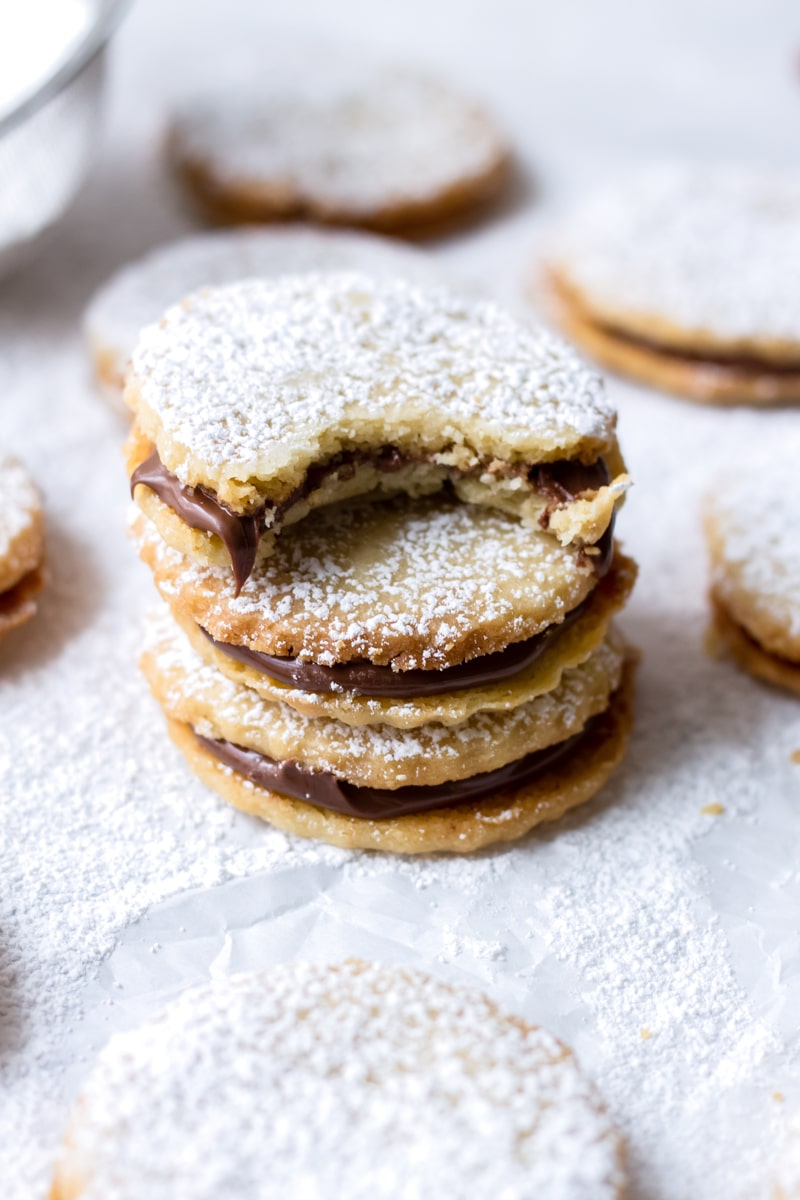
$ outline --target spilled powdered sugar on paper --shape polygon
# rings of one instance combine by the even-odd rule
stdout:
[[[549,1200],[615,1200],[621,1179],[617,1140],[611,1123],[571,1056],[548,1033],[509,1021],[477,993],[453,989],[417,971],[350,964],[333,973],[307,964],[293,964],[264,975],[237,976],[188,993],[143,1029],[121,1035],[105,1050],[82,1095],[83,1111],[70,1139],[77,1164],[89,1164],[93,1182],[86,1200],[172,1200],[179,1190],[198,1200],[296,1195],[434,1198],[445,1193],[454,1200],[493,1195],[515,1200],[546,1194]],[[176,1123],[185,1146],[204,1147],[204,1154],[183,1156],[178,1183],[174,1175]],[[216,1154],[214,1147],[236,1144],[236,1156]]]

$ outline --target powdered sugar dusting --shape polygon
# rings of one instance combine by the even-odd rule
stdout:
[[[85,313],[84,324],[89,338],[99,348],[113,352],[116,371],[121,377],[131,357],[140,331],[146,325],[158,321],[167,308],[200,287],[220,285],[251,277],[268,277],[311,270],[359,269],[370,275],[397,275],[414,280],[431,280],[441,275],[427,255],[405,244],[367,234],[297,225],[270,229],[234,229],[193,236],[162,246],[121,269],[96,292]]]
[[[726,167],[664,165],[615,181],[583,203],[556,233],[548,254],[599,312],[653,314],[686,331],[704,331],[724,340],[775,339],[797,344],[800,325],[800,173]]]
[[[580,731],[588,713],[605,706],[609,693],[618,687],[624,654],[619,637],[612,634],[581,667],[566,671],[557,689],[505,713],[477,713],[456,727],[432,722],[409,731],[382,724],[349,727],[328,718],[303,716],[286,704],[273,704],[221,674],[194,651],[164,605],[151,613],[146,645],[152,655],[168,712],[190,723],[204,736],[218,737],[254,748],[274,758],[294,758],[362,785],[386,786],[387,773],[394,784],[407,778],[406,771],[415,770],[414,782],[421,782],[426,759],[433,758],[443,779],[479,773]],[[188,715],[193,711],[203,715],[202,725]],[[514,750],[520,738],[529,739],[521,751]],[[491,767],[485,763],[485,755],[492,754]]]
[[[796,438],[777,455],[761,456],[721,475],[707,503],[721,541],[721,560],[714,571],[714,581],[723,598],[740,591],[747,599],[754,621],[763,620],[782,627],[788,639],[800,639],[800,525],[797,520],[797,493],[800,468],[800,441]]]
[[[31,526],[34,513],[38,511],[41,503],[38,490],[26,469],[19,460],[0,448],[0,560],[10,552],[13,542]]]
[[[285,277],[273,282],[250,281],[197,293],[142,332],[132,363],[143,406],[156,415],[161,430],[156,439],[163,462],[187,484],[204,481],[189,475],[202,470],[213,485],[215,472],[237,480],[278,478],[288,465],[307,465],[322,457],[322,442],[357,443],[360,432],[368,445],[414,437],[445,447],[478,438],[502,456],[524,460],[533,447],[564,457],[581,438],[610,445],[615,422],[599,381],[566,346],[539,328],[523,325],[492,303],[466,300],[438,287],[425,288],[353,274],[332,273]]]
[[[260,634],[269,629],[292,643],[292,655],[329,665],[359,657],[378,662],[413,653],[423,665],[441,666],[454,647],[479,645],[479,637],[497,635],[502,645],[534,634],[556,621],[588,594],[595,581],[591,566],[582,563],[578,550],[560,545],[544,531],[524,528],[502,513],[466,505],[403,501],[380,508],[371,504],[322,511],[313,522],[290,528],[277,543],[274,553],[258,565],[237,597],[229,571],[195,564],[166,545],[150,522],[135,520],[143,545],[155,561],[162,594],[183,604],[200,599],[220,628],[236,628],[236,620],[257,617]]]
[[[158,1019],[109,1043],[87,1085],[73,1138],[77,1161],[89,1167],[91,1182],[85,1200],[169,1200],[189,1192],[195,1200],[308,1194],[357,1198],[410,1196],[462,1198],[495,1195],[514,1200],[546,1194],[549,1200],[613,1200],[623,1182],[615,1131],[571,1057],[550,1035],[506,1019],[481,995],[451,988],[419,972],[350,964],[335,971],[299,963],[262,975],[240,976],[185,994]],[[186,1152],[176,1147],[176,1128]]]
[[[432,200],[445,189],[489,172],[502,161],[505,150],[494,124],[480,108],[436,80],[407,70],[356,64],[336,52],[311,72],[308,68],[292,74],[287,63],[275,62],[275,70],[264,67],[257,82],[187,101],[177,115],[173,129],[177,158],[204,164],[214,177],[234,187],[263,182],[281,196],[296,196],[298,201],[364,215],[404,202]]]

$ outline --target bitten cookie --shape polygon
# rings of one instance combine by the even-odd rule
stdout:
[[[271,553],[282,528],[303,519],[310,511],[357,495],[430,494],[450,487],[463,502],[509,512],[525,524],[546,529],[554,541],[597,553],[628,483],[617,441],[615,415],[602,394],[602,385],[563,344],[513,318],[493,304],[465,299],[442,288],[335,273],[246,282],[194,294],[141,334],[124,394],[137,419],[127,452],[134,497],[171,545],[212,566],[229,560],[240,588],[260,558]]]
[[[329,61],[298,73],[264,70],[258,82],[188,101],[176,115],[169,140],[169,156],[179,179],[192,201],[211,219],[224,223],[302,219],[406,235],[434,234],[479,213],[498,195],[509,176],[509,151],[493,120],[479,105],[437,81],[412,71]]]
[[[449,986],[416,970],[350,961],[329,968],[294,962],[263,973],[235,976],[189,991],[142,1027],[113,1037],[99,1057],[77,1103],[56,1169],[50,1200],[221,1200],[265,1200],[304,1195],[356,1200],[405,1196],[439,1200],[445,1179],[447,1197],[501,1196],[505,1199],[614,1200],[626,1192],[625,1150],[598,1094],[581,1073],[570,1051],[545,1031],[502,1012],[480,993]]]
[[[426,255],[403,243],[362,233],[289,224],[278,229],[239,229],[198,235],[162,246],[120,269],[94,294],[84,314],[84,326],[98,383],[113,401],[120,398],[125,374],[141,328],[159,320],[168,307],[198,288],[229,283],[249,277],[269,277],[312,270],[358,269],[375,276],[396,276],[426,282],[441,276]]]
[[[796,516],[800,446],[784,456],[740,466],[735,474],[722,478],[706,503],[705,526],[711,562],[711,594],[715,640],[743,667],[759,677],[800,694],[800,534]]]
[[[658,388],[705,403],[767,405],[800,401],[800,174],[729,167],[672,166],[652,169],[609,186],[579,206],[554,233],[546,254],[547,288],[556,316],[567,335],[603,365]]]
[[[0,449],[0,637],[32,618],[36,611],[36,597],[42,585],[42,570],[44,553],[43,516],[40,493],[23,465],[15,458]]]

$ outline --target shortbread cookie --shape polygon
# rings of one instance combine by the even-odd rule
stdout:
[[[171,595],[173,615],[197,653],[226,677],[257,692],[265,700],[287,704],[305,716],[333,718],[350,725],[385,724],[408,730],[434,721],[446,726],[459,724],[478,712],[506,712],[557,688],[563,672],[584,663],[606,637],[611,619],[625,604],[637,575],[634,563],[617,551],[610,570],[581,605],[531,639],[516,643],[492,655],[478,656],[459,666],[437,671],[398,671],[363,661],[347,666],[327,667],[303,660],[263,655],[246,647],[216,640],[178,607],[179,596]]]
[[[241,229],[201,234],[162,246],[117,271],[93,296],[84,315],[84,325],[98,382],[115,399],[121,395],[126,371],[141,328],[159,320],[168,307],[198,288],[231,283],[244,278],[268,277],[313,270],[357,269],[378,277],[393,276],[428,282],[442,275],[427,256],[403,243],[363,233],[290,225],[275,229]]]
[[[232,682],[197,655],[165,609],[151,615],[142,667],[153,693],[168,718],[191,725],[195,732],[210,740],[226,742],[253,751],[278,763],[291,759],[305,770],[328,773],[358,789],[390,790],[407,787],[432,787],[492,772],[579,734],[591,718],[608,706],[610,694],[619,687],[625,647],[614,629],[583,665],[564,672],[556,689],[505,712],[480,712],[455,727],[433,723],[406,730],[380,724],[352,727],[333,719],[304,717],[285,703],[265,701],[243,685]]]
[[[181,615],[191,618],[216,639],[275,656],[292,657],[329,667],[364,660],[399,671],[444,669],[536,636],[580,605],[592,591],[604,561],[587,557],[573,547],[562,547],[542,530],[527,529],[505,514],[436,497],[415,500],[399,497],[381,504],[361,500],[320,510],[315,521],[298,524],[278,539],[275,554],[258,565],[238,595],[228,570],[198,565],[163,542],[154,526],[138,513],[132,529],[142,558],[152,569],[159,591]]]
[[[24,466],[15,458],[0,450],[0,636],[31,619],[36,611],[36,596],[42,585],[42,568],[44,552],[43,519],[41,496]]]
[[[711,562],[715,627],[720,641],[743,666],[762,677],[800,692],[800,535],[794,513],[800,448],[788,447],[784,458],[752,462],[719,481],[706,506],[705,524]]]
[[[471,215],[478,215],[499,192],[509,177],[509,150],[493,121],[481,107],[433,79],[405,70],[343,67],[336,61],[293,75],[265,69],[257,88],[241,84],[234,90],[189,100],[175,118],[169,143],[171,161],[192,200],[213,220],[228,223],[306,218],[319,222],[410,235],[434,234]]]
[[[469,801],[463,799],[463,783],[458,785],[462,799],[454,801],[443,785],[438,797],[443,807],[416,811],[421,801],[418,790],[394,794],[395,809],[408,815],[388,816],[387,797],[368,792],[361,798],[349,788],[345,799],[350,811],[337,811],[293,798],[274,790],[275,768],[270,761],[219,742],[204,741],[186,724],[168,721],[168,732],[198,777],[235,807],[265,820],[285,831],[351,849],[366,849],[405,854],[444,852],[467,853],[498,843],[517,840],[542,823],[552,821],[595,796],[619,766],[625,754],[632,720],[634,664],[627,662],[620,687],[612,697],[609,707],[590,721],[580,735],[528,759],[489,779],[476,779],[475,787],[491,786],[491,792]],[[327,800],[343,807],[341,786],[335,786],[330,795],[331,779],[323,779]],[[291,773],[296,788],[308,782]],[[371,807],[379,816],[365,816]],[[414,805],[415,811],[408,814],[406,805]],[[284,775],[281,787],[290,786]],[[357,815],[349,815],[357,802]]]
[[[179,546],[212,565],[220,560],[223,542],[240,586],[259,555],[271,552],[282,527],[299,521],[311,510],[365,492],[421,494],[451,486],[463,501],[505,510],[529,525],[544,527],[563,544],[595,545],[606,533],[628,481],[618,448],[614,416],[600,384],[559,341],[518,322],[492,304],[459,298],[445,290],[336,273],[247,282],[194,294],[141,334],[126,387],[126,399],[138,417],[128,456],[135,496],[173,544],[180,529],[188,543]]]
[[[608,187],[582,204],[554,235],[547,253],[547,273],[556,311],[567,334],[603,364],[655,386],[704,402],[768,404],[800,400],[800,231],[800,174],[738,168],[678,166],[652,169]]]
[[[50,1200],[221,1200],[270,1200],[301,1195],[356,1200],[408,1196],[424,1200],[442,1197],[443,1179],[450,1200],[487,1196],[526,1200],[535,1195],[560,1200],[614,1200],[626,1192],[625,1148],[593,1086],[583,1077],[570,1051],[543,1030],[502,1012],[485,995],[445,984],[411,968],[379,966],[351,960],[331,967],[292,962],[263,973],[233,976],[189,991],[142,1027],[113,1037],[100,1056],[77,1103],[57,1165]]]

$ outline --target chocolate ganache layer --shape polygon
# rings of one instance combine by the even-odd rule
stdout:
[[[291,507],[317,490],[328,477],[337,475],[342,479],[350,479],[359,465],[367,464],[384,473],[394,473],[415,462],[430,461],[403,455],[396,447],[389,446],[373,452],[344,451],[325,463],[310,468],[301,484],[279,504],[265,503],[255,511],[245,514],[236,513],[206,489],[183,484],[161,461],[156,449],[134,471],[130,480],[131,495],[139,484],[148,487],[190,527],[220,536],[231,558],[237,596],[254,568],[260,534],[265,525],[265,513],[272,513],[271,528],[279,528],[285,515]],[[547,497],[551,506],[575,499],[581,493],[595,491],[609,482],[609,472],[603,459],[590,464],[567,460],[522,468],[532,486]],[[469,472],[450,470],[451,475],[481,473],[485,467],[477,466]]]
[[[563,621],[522,642],[512,644],[501,651],[480,656],[455,666],[438,669],[414,669],[399,671],[364,660],[331,666],[326,666],[294,658],[275,656],[217,640],[200,625],[199,630],[220,652],[261,672],[276,682],[307,692],[322,693],[340,693],[377,698],[410,698],[450,693],[513,678],[533,664],[556,638],[578,620],[588,605],[588,599],[566,615]]]
[[[496,770],[437,785],[404,786],[394,790],[355,786],[337,778],[333,773],[313,770],[292,760],[276,761],[260,753],[226,741],[207,738],[193,731],[199,743],[217,759],[257,786],[343,815],[371,819],[382,819],[425,812],[444,807],[477,800],[499,792],[524,786],[571,754],[579,752],[581,742],[597,718],[593,718],[581,732],[560,743],[528,755]]]

